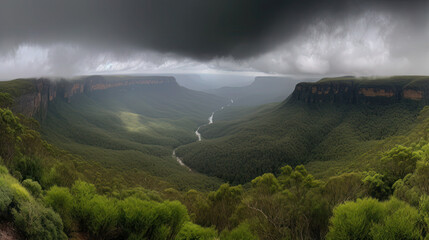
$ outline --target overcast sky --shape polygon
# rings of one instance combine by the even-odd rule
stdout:
[[[86,74],[117,73],[228,72],[260,72],[278,74],[309,75],[368,75],[429,74],[429,0],[416,1],[390,0],[278,0],[106,0],[1,0],[0,5],[0,79],[46,76],[68,76]]]

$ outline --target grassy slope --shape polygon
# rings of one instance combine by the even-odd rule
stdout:
[[[178,155],[183,157],[185,163],[191,167],[209,175],[220,177],[234,183],[243,183],[265,172],[276,172],[281,165],[289,164],[293,165],[305,163],[312,173],[319,177],[324,177],[337,174],[352,169],[370,169],[378,155],[379,151],[389,148],[398,142],[390,140],[408,134],[417,124],[417,116],[422,107],[417,105],[409,104],[399,104],[379,106],[315,104],[311,105],[300,103],[284,103],[277,106],[252,115],[236,116],[236,120],[227,120],[233,118],[233,113],[223,121],[219,121],[212,125],[202,128],[201,132],[206,141],[190,144],[179,148]],[[387,84],[419,84],[424,77],[419,77],[417,81],[411,82],[398,77],[392,82],[390,78]],[[386,84],[386,80],[379,80],[375,84]],[[362,157],[366,152],[370,152],[371,156]],[[321,82],[329,82],[325,79]],[[367,84],[366,81],[359,84]]]
[[[171,156],[172,150],[179,145],[195,141],[194,129],[207,118],[208,113],[222,104],[223,100],[213,96],[181,88],[170,88],[142,87],[131,91],[123,89],[94,92],[91,96],[81,95],[74,97],[70,104],[58,99],[49,109],[49,113],[42,123],[42,130],[45,138],[50,142],[73,153],[80,155],[86,160],[96,162],[107,168],[126,175],[138,171],[142,174],[149,174],[160,178],[168,182],[178,189],[196,188],[201,189],[213,189],[221,182],[217,179],[207,177],[201,174],[190,172],[185,168],[179,165]]]

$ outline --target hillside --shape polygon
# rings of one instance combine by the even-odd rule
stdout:
[[[255,79],[250,85],[241,87],[224,87],[207,91],[207,92],[234,100],[234,106],[256,106],[269,103],[282,101],[293,92],[296,84],[302,81],[302,79],[287,77],[259,76],[260,77],[255,77]],[[305,80],[309,81],[308,79]]]
[[[191,172],[179,165],[171,156],[173,149],[177,146],[195,141],[196,137],[193,133],[197,127],[206,121],[208,115],[226,101],[218,97],[204,93],[190,90],[179,86],[172,77],[164,77],[90,76],[77,79],[72,81],[64,80],[54,82],[46,79],[21,80],[33,87],[16,96],[14,111],[28,116],[32,116],[40,121],[42,135],[47,141],[80,157],[93,165],[98,165],[106,169],[118,178],[125,178],[127,183],[131,186],[142,186],[150,188],[156,188],[170,185],[180,189],[186,189],[191,187],[201,189],[211,189],[219,185],[220,181],[197,173]],[[13,81],[0,83],[5,86],[12,85]],[[95,167],[85,171],[97,171]],[[141,179],[153,179],[146,183]],[[153,181],[160,182],[155,185]]]
[[[419,113],[429,96],[425,83],[429,83],[427,77],[394,77],[374,81],[353,78],[325,79],[315,83],[299,83],[290,97],[282,103],[260,113],[247,114],[234,120],[220,121],[200,129],[205,141],[190,144],[179,148],[177,153],[188,166],[208,175],[216,176],[233,183],[244,183],[265,172],[277,172],[280,167],[286,164],[292,165],[307,164],[312,172],[318,176],[330,176],[347,171],[347,166],[360,160],[361,155],[376,148],[385,149],[379,145],[386,142],[386,150],[392,146],[387,139],[408,134],[416,126]],[[369,165],[361,166],[354,164],[357,168],[370,169]]]

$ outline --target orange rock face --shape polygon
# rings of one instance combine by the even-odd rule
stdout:
[[[370,88],[360,88],[358,92],[358,93],[363,95],[367,97],[392,97],[394,96],[394,92],[391,90],[380,89]]]
[[[364,104],[388,104],[400,102],[404,100],[409,100],[417,102],[421,102],[425,104],[429,104],[429,79],[426,86],[422,84],[418,86],[414,85],[409,85],[389,84],[383,85],[378,83],[376,84],[367,81],[362,84],[358,81],[354,83],[337,81],[329,83],[325,82],[307,83],[308,82],[299,83],[292,94],[290,101],[301,101],[311,103],[325,102],[330,103]]]
[[[405,99],[418,100],[422,100],[423,98],[423,92],[419,90],[405,89],[403,92],[403,96]]]
[[[313,87],[312,87],[311,91],[312,93],[316,93],[317,89],[317,87],[315,86]]]

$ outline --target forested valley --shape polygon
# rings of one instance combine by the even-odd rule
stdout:
[[[360,140],[343,143],[344,148],[353,145],[361,149],[359,157],[348,162],[341,159],[332,162],[320,160],[303,165],[298,162],[283,165],[272,171],[267,170],[239,184],[231,182],[220,184],[213,190],[197,185],[198,189],[189,186],[178,189],[167,181],[163,183],[161,178],[146,176],[144,181],[135,180],[132,184],[115,168],[106,168],[100,163],[86,160],[77,154],[66,151],[43,139],[38,121],[10,111],[15,99],[8,93],[0,93],[0,153],[2,165],[0,169],[0,198],[1,226],[13,224],[17,239],[221,239],[423,239],[429,237],[429,107],[423,107],[418,111],[416,106],[401,105],[378,107],[374,111],[386,111],[384,117],[367,114],[371,109],[350,110],[353,116],[364,114],[373,121],[357,124],[346,117],[343,126],[331,128],[331,133],[349,131],[342,139],[350,138],[357,127],[362,134]],[[275,104],[250,111],[262,115],[283,109]],[[325,148],[324,156],[335,156],[351,149]],[[320,115],[320,120],[311,123],[303,121],[310,126],[328,117],[330,113]],[[221,134],[208,128],[206,136]],[[381,119],[383,124],[378,127],[368,128]],[[330,171],[318,174],[318,169],[330,168]],[[307,110],[296,115],[305,116]],[[329,141],[321,146],[330,146]],[[213,129],[220,128],[214,124]],[[359,167],[355,167],[359,160]]]

